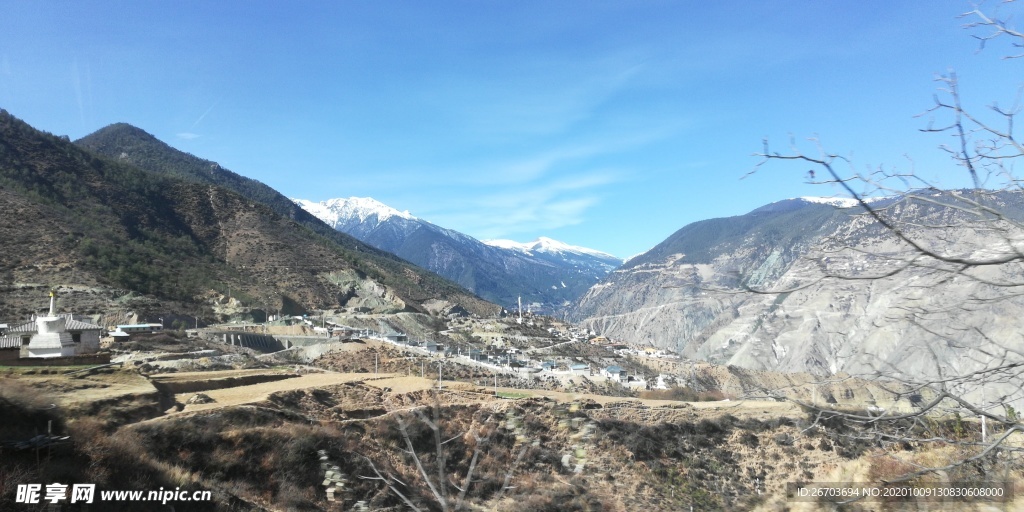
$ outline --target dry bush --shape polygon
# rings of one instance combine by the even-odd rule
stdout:
[[[3,379],[0,385],[0,415],[3,419],[0,423],[0,439],[27,439],[39,433],[45,433],[49,422],[53,422],[52,427],[56,433],[63,430],[63,424],[57,410],[40,390],[18,381],[17,379]]]
[[[22,408],[38,408],[46,406],[50,403],[45,398],[40,390],[33,387],[16,379],[10,378],[4,378],[0,387],[0,406],[7,404]]]
[[[130,430],[121,430],[109,435],[104,434],[102,427],[81,420],[76,422],[72,436],[77,450],[89,458],[89,476],[95,484],[125,489],[145,489],[154,488],[163,480],[159,471],[153,467],[145,439],[137,433]]]
[[[39,480],[37,472],[32,469],[30,465],[24,464],[13,464],[6,460],[4,464],[0,464],[0,510],[16,510],[14,500],[16,493],[17,485],[38,482]]]
[[[715,401],[720,401],[728,398],[724,393],[718,390],[702,391],[697,391],[691,388],[683,386],[684,387],[674,387],[663,390],[648,390],[640,392],[639,397],[644,399],[667,400],[690,402]]]
[[[870,457],[870,463],[867,476],[869,481],[875,482],[890,481],[900,476],[917,470],[916,466],[907,460],[905,456],[899,456],[886,452],[882,452]]]
[[[582,478],[577,477],[568,482],[568,485],[560,482],[554,483],[547,483],[517,502],[516,510],[522,512],[594,512],[608,510],[608,506],[602,502],[598,495],[590,490],[589,484]]]

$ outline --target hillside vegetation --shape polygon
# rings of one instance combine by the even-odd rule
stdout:
[[[95,314],[105,307],[137,306],[154,310],[178,310],[210,315],[210,302],[232,290],[232,296],[259,308],[292,313],[357,305],[385,311],[426,311],[422,303],[431,299],[461,305],[471,312],[491,312],[495,308],[449,282],[334,231],[321,223],[329,238],[258,201],[222,187],[145,170],[82,149],[61,138],[42,133],[5,112],[0,112],[0,207],[13,214],[0,233],[14,251],[0,263],[8,293],[0,297],[0,316],[23,315],[41,306],[26,301],[39,294],[37,288],[64,285],[71,289],[64,299],[68,307],[82,306]],[[131,302],[138,294],[149,300]]]

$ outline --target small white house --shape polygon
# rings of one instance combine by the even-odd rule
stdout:
[[[607,367],[602,370],[602,374],[609,379],[621,382],[624,382],[628,379],[627,372],[625,369],[617,365],[612,365]]]
[[[144,324],[136,324],[118,325],[116,326],[119,331],[130,334],[135,333],[150,333],[163,330],[162,324],[156,323],[157,324],[149,323]]]

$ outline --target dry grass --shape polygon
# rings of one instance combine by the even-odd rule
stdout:
[[[213,398],[215,402],[206,404],[192,404],[186,405],[182,412],[191,412],[215,409],[236,405],[256,403],[266,400],[271,393],[293,390],[323,387],[346,383],[363,381],[373,377],[363,373],[347,374],[331,373],[304,375],[286,380],[215,390],[204,391],[205,394]],[[195,393],[183,393],[175,396],[176,401],[183,403]],[[393,377],[389,374],[381,374],[378,378]]]

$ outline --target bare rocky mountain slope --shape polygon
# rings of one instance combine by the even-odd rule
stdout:
[[[1021,350],[1020,332],[1024,326],[1024,300],[1010,288],[985,284],[984,280],[1012,284],[1021,273],[1020,262],[970,268],[943,263],[932,258],[912,258],[909,248],[859,207],[843,208],[803,198],[778,202],[737,217],[704,221],[688,225],[651,251],[626,263],[581,299],[570,314],[575,321],[614,338],[673,349],[690,358],[753,369],[811,373],[822,376],[844,372],[856,375],[934,376],[940,371],[962,373],[997,364],[1005,350]],[[1020,192],[978,194],[957,191],[928,193],[920,198],[894,198],[875,203],[883,215],[923,246],[942,255],[982,258],[1015,253],[1013,219],[1023,218]],[[975,200],[1003,216],[980,221],[969,206]]]

